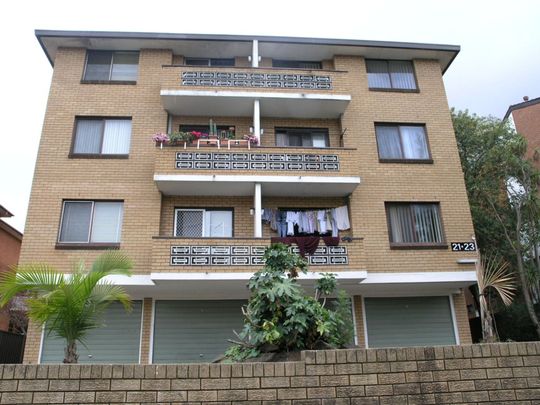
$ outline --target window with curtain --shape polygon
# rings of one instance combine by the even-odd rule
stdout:
[[[330,146],[329,141],[328,129],[302,128],[275,128],[276,140],[276,146],[283,147],[289,146],[296,147],[318,147],[322,148]]]
[[[120,242],[123,213],[123,202],[87,201],[64,201],[62,213],[60,233],[58,238],[59,243],[103,243],[107,244]]]
[[[174,236],[179,237],[233,237],[233,210],[203,209],[176,209],[175,213]]]
[[[131,131],[131,119],[93,119],[77,118],[76,125],[75,136],[72,154],[77,155],[125,155],[129,154]]]
[[[235,67],[235,58],[203,58],[185,57],[185,65],[192,66],[204,66],[225,67]]]
[[[114,52],[112,51],[88,51],[87,54],[86,66],[84,74],[84,80],[91,81],[127,81],[131,82],[137,80],[138,72],[139,52],[123,51]]]
[[[370,89],[391,89],[416,90],[417,88],[412,61],[382,60],[366,60],[366,64],[368,79],[368,84]]]
[[[322,62],[318,61],[308,61],[286,60],[282,60],[272,59],[272,66],[278,68],[293,68],[309,70],[322,69]]]
[[[425,127],[421,125],[396,125],[376,124],[375,127],[379,156],[380,160],[430,160],[430,155],[427,142]]]
[[[440,244],[444,242],[443,231],[440,216],[439,203],[386,203],[386,208],[388,220],[390,236],[390,242],[397,245],[402,244]]]

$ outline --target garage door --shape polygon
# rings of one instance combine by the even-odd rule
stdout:
[[[105,313],[103,321],[106,326],[89,332],[85,341],[85,346],[79,343],[77,347],[79,356],[79,363],[139,363],[140,334],[142,301],[133,301],[133,312],[126,313],[122,305],[118,303],[111,304]],[[42,350],[41,363],[61,363],[64,357],[65,340],[49,335],[45,332]]]
[[[436,297],[409,297],[387,298],[364,298],[368,342],[368,347],[405,347],[456,344],[450,304],[448,296]]]
[[[231,344],[226,340],[234,337],[233,330],[240,332],[243,326],[243,319],[241,308],[246,302],[235,300],[225,300],[221,301],[155,301],[154,340],[153,363],[195,362],[209,362],[222,355]]]

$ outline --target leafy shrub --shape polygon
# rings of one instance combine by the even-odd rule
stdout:
[[[352,319],[350,311],[350,301],[344,292],[340,294],[333,311],[326,307],[326,297],[336,289],[335,274],[322,274],[317,283],[315,297],[307,296],[297,281],[298,274],[307,272],[307,261],[298,255],[290,253],[288,247],[282,244],[272,244],[264,253],[265,266],[251,277],[248,286],[251,293],[247,306],[243,308],[244,318],[244,329],[237,335],[239,339],[226,353],[227,358],[238,361],[257,356],[263,352],[273,351],[284,352],[297,350],[330,347],[334,348],[343,346],[352,340]]]

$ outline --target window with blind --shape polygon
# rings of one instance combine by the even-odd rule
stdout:
[[[76,121],[75,136],[71,155],[129,155],[131,132],[131,119],[97,118],[78,118]]]
[[[235,58],[201,58],[185,57],[185,65],[192,66],[202,66],[223,67],[235,67]]]
[[[63,206],[60,230],[58,241],[61,244],[115,244],[120,243],[121,232],[123,213],[123,202],[113,201],[64,201]]]
[[[397,246],[402,245],[440,245],[444,243],[444,238],[440,214],[439,203],[386,203],[386,209],[389,228],[390,238],[391,245]]]
[[[417,90],[417,88],[412,61],[382,60],[366,60],[367,73],[368,77],[368,84],[370,89],[388,89],[411,90]]]
[[[411,160],[431,161],[425,129],[424,125],[398,125],[376,124],[375,128],[380,161]]]
[[[138,72],[139,53],[128,51],[117,52],[107,51],[88,51],[84,76],[84,81],[118,81],[133,82],[137,80]]]
[[[286,60],[282,60],[272,59],[272,66],[276,68],[292,68],[309,70],[322,69],[322,63],[319,61],[308,61]]]
[[[285,147],[289,146],[294,147],[317,147],[322,148],[330,146],[329,141],[328,129],[302,128],[275,128],[276,142],[276,146],[281,147]]]
[[[233,210],[211,209],[175,209],[174,237],[233,237]]]

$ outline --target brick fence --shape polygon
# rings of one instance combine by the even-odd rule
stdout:
[[[0,404],[61,403],[159,403],[163,404],[190,403],[286,405],[427,404],[463,403],[501,403],[540,404],[540,342],[416,348],[321,351],[304,351],[300,362],[225,364],[159,365],[1,365]]]

